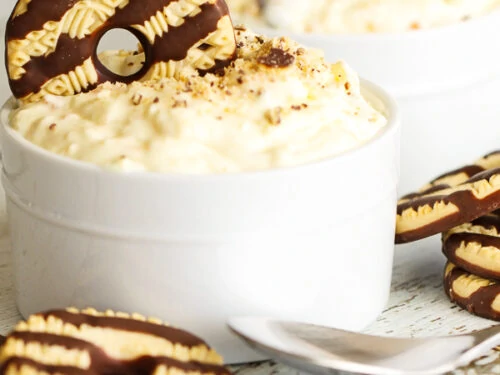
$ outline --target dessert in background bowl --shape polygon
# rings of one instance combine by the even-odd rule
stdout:
[[[316,0],[305,2],[298,2],[294,0],[228,0],[227,2],[236,23],[243,21],[259,25],[267,25],[272,28],[302,33],[341,34],[403,32],[434,28],[458,23],[482,16],[500,8],[500,0],[408,0],[404,1],[394,0]]]
[[[500,128],[497,124],[500,117],[500,108],[497,104],[498,88],[500,84],[500,49],[491,47],[500,32],[500,12],[498,1],[469,1],[447,2],[432,0],[426,1],[364,1],[366,9],[359,9],[359,2],[335,1],[317,1],[330,9],[335,28],[321,32],[318,28],[323,25],[322,20],[311,18],[315,26],[314,32],[304,32],[305,26],[298,23],[277,29],[264,22],[257,23],[259,32],[269,35],[287,35],[309,47],[322,48],[328,61],[334,61],[342,57],[362,76],[386,88],[398,101],[403,120],[401,147],[401,174],[400,191],[405,194],[419,187],[420,183],[430,179],[442,170],[450,169],[458,162],[468,162],[486,149],[496,149],[500,138]],[[269,12],[286,1],[271,1]],[[371,23],[355,22],[346,23],[356,16],[356,20],[369,20],[374,27],[366,27]],[[312,7],[314,2],[302,2],[301,7]],[[296,12],[305,17],[311,12]],[[419,11],[412,11],[419,6]],[[337,12],[337,7],[344,7]]]
[[[62,96],[49,93],[55,88],[49,83],[8,101],[1,114],[1,138],[4,168],[2,180],[6,192],[14,260],[17,304],[23,315],[66,306],[109,308],[156,316],[201,335],[231,364],[260,358],[228,331],[224,323],[230,315],[266,315],[358,330],[372,322],[386,305],[391,281],[398,173],[399,117],[395,104],[383,90],[359,78],[345,63],[327,64],[316,51],[307,49],[286,38],[269,39],[237,28],[235,56],[220,74],[207,73],[206,66],[175,63],[171,73],[148,81],[79,86],[61,76],[51,82],[66,82]],[[124,72],[141,64],[142,55],[110,52],[102,58],[114,72]],[[139,77],[152,67],[146,43],[144,65],[133,77]],[[193,46],[205,52],[204,43]],[[92,67],[85,70],[92,77]]]

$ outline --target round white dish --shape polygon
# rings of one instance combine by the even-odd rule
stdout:
[[[258,29],[260,33],[277,36],[285,34],[307,46],[324,49],[327,60],[334,61],[344,59],[362,76],[382,86],[398,100],[403,120],[401,144],[401,168],[400,193],[413,191],[447,170],[456,168],[498,148],[500,136],[500,108],[497,97],[500,86],[500,48],[496,47],[500,33],[500,10],[488,15],[457,24],[439,28],[391,34],[327,35],[301,34],[272,29]]]
[[[240,174],[196,176],[143,173],[116,173],[50,153],[28,142],[8,126],[8,116],[14,101],[8,101],[1,112],[1,139],[4,168],[2,179],[6,194],[12,243],[17,305],[24,316],[44,309],[71,306],[132,311],[155,316],[200,335],[222,353],[229,364],[260,358],[231,334],[224,323],[232,315],[266,315],[356,330],[362,329],[375,319],[387,302],[391,278],[399,159],[399,118],[395,104],[382,90],[363,81],[365,97],[383,107],[389,118],[389,125],[375,138],[361,147],[334,158],[298,167]]]

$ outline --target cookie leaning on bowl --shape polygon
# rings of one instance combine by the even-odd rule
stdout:
[[[28,374],[32,375],[45,374],[139,374],[197,374],[230,375],[229,370],[222,366],[222,358],[201,339],[185,331],[165,325],[157,319],[148,319],[136,314],[130,315],[108,311],[100,313],[93,309],[82,310],[70,309],[51,311],[33,315],[25,322],[20,322],[7,337],[4,345],[0,350],[0,374]]]
[[[419,192],[407,195],[398,202],[396,222],[396,243],[404,243],[417,240],[446,231],[454,227],[472,220],[500,208],[500,150],[487,155],[479,160],[473,165],[461,168],[441,176],[422,188]]]

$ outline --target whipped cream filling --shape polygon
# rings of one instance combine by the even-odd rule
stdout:
[[[238,56],[222,76],[209,74],[202,77],[196,71],[187,70],[175,78],[127,85],[105,83],[91,92],[72,96],[47,96],[39,102],[22,105],[11,114],[11,126],[31,142],[53,153],[120,171],[145,171],[202,174],[250,171],[299,165],[337,155],[365,143],[377,134],[387,123],[387,119],[362,97],[358,77],[345,63],[327,64],[319,51],[306,49],[286,38],[266,39],[240,28],[237,32]],[[143,63],[143,55],[116,53],[106,53],[101,59],[104,63],[122,74],[133,72]]]
[[[296,32],[333,33],[354,33],[401,32],[439,27],[457,23],[489,13],[496,9],[500,6],[500,0],[313,0],[307,1],[285,0],[262,0],[263,6],[258,14],[248,11],[249,7],[245,8],[236,5],[241,0],[226,0],[233,12],[233,18],[244,23],[266,24],[271,27]],[[249,0],[250,3],[256,3],[256,0]]]

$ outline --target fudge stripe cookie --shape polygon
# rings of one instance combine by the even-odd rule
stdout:
[[[449,261],[446,266],[444,274],[444,285],[445,291],[451,301],[475,315],[485,318],[500,321],[500,284],[492,280],[479,277],[461,269]]]
[[[424,193],[401,199],[398,204],[396,222],[396,243],[406,243],[427,237],[447,230],[500,208],[500,168],[485,170],[462,183],[451,187],[439,185],[430,188]]]
[[[25,322],[20,322],[9,336],[0,351],[0,374],[10,374],[14,373],[25,374],[126,374],[203,374],[225,375],[231,373],[222,364],[222,358],[201,339],[185,331],[164,325],[158,320],[145,318],[136,314],[130,315],[111,312],[100,313],[91,308],[81,311],[70,309],[65,311],[58,310],[33,315]]]
[[[33,321],[39,318],[45,321],[54,320],[61,322],[63,324],[69,324],[77,328],[84,326],[98,328],[107,328],[133,332],[142,333],[163,338],[184,346],[190,348],[200,345],[206,345],[201,339],[185,331],[165,325],[159,324],[153,324],[140,318],[136,319],[131,319],[127,314],[122,317],[109,313],[110,317],[89,309],[80,314],[71,311],[61,310],[38,314],[31,318]]]
[[[465,182],[473,176],[486,170],[496,168],[500,168],[500,150],[496,150],[484,156],[471,165],[468,165],[446,173],[438,177],[423,187],[417,192],[409,194],[401,198],[401,202],[410,199],[427,194],[450,187],[456,186]]]
[[[16,97],[28,101],[34,101],[47,94],[69,95],[90,90],[99,84],[108,81],[129,83],[133,81],[175,76],[188,65],[204,72],[219,70],[228,65],[235,55],[236,45],[233,28],[226,3],[222,0],[150,0],[146,3],[141,0],[56,0],[49,6],[42,0],[20,0],[7,23],[6,31],[8,76],[12,91]],[[120,76],[107,69],[97,58],[97,47],[102,36],[108,31],[117,28],[127,29],[139,39],[145,54],[145,63],[138,72],[126,77]]]
[[[443,244],[442,248],[443,252],[448,259],[461,268],[476,275],[487,278],[500,279],[500,212],[495,212],[479,218],[469,223],[458,226],[443,234]]]

